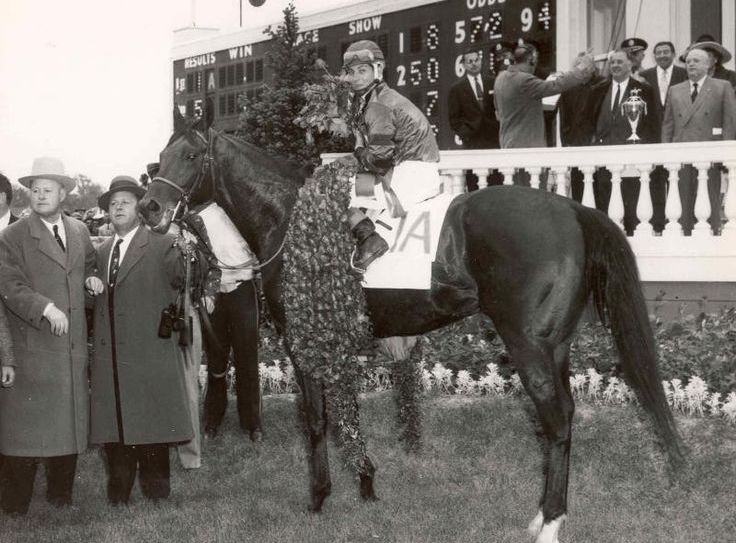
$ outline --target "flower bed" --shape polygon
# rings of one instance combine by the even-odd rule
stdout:
[[[722,417],[736,424],[736,308],[717,315],[700,315],[668,324],[655,320],[654,324],[660,359],[659,367],[668,401],[673,410],[692,416]],[[508,395],[521,393],[522,387],[511,361],[488,319],[477,315],[423,336],[422,389],[429,393],[476,395]],[[635,401],[635,396],[619,374],[617,358],[610,334],[603,326],[586,324],[579,330],[571,350],[571,388],[576,399],[595,404],[617,404]],[[299,392],[292,369],[279,340],[268,328],[263,328],[261,337],[260,368],[261,383],[264,393],[278,394]],[[393,387],[391,361],[377,355],[367,362],[366,376],[359,387],[362,392],[387,390]]]

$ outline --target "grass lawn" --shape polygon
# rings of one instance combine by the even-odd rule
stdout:
[[[364,503],[358,498],[357,482],[342,467],[338,451],[331,449],[333,492],[320,515],[307,513],[308,485],[305,451],[293,395],[270,396],[264,399],[264,443],[255,447],[238,429],[232,400],[220,437],[206,443],[203,468],[185,472],[172,455],[172,499],[158,506],[146,502],[135,487],[131,506],[113,509],[106,504],[104,465],[96,449],[80,457],[74,507],[64,510],[52,509],[44,501],[45,482],[40,474],[30,512],[25,518],[0,517],[0,541],[18,543],[61,542],[290,542],[527,542],[525,527],[535,514],[540,484],[540,452],[526,398],[430,396],[425,401],[425,447],[420,457],[405,454],[397,443],[393,399],[389,393],[372,393],[362,400],[363,426],[371,454],[378,468],[376,486],[380,502]],[[568,521],[560,534],[564,543],[648,542],[736,542],[736,429],[719,420],[679,418],[692,457],[680,484],[670,485],[653,438],[634,407],[594,407],[579,404],[574,427]]]

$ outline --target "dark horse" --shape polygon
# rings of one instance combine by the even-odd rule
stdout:
[[[607,312],[624,372],[659,434],[673,463],[683,459],[679,437],[664,395],[656,363],[656,349],[632,251],[619,227],[599,212],[562,197],[538,190],[511,186],[496,186],[456,197],[445,218],[430,291],[366,290],[366,300],[376,337],[419,335],[479,311],[491,317],[511,356],[523,384],[536,407],[545,438],[544,486],[539,512],[529,527],[537,543],[555,542],[566,511],[573,402],[569,382],[569,345],[590,296],[602,317]],[[166,230],[178,203],[213,198],[224,208],[263,264],[262,277],[265,297],[278,328],[285,328],[280,279],[282,264],[279,254],[304,175],[285,161],[273,158],[254,146],[213,130],[204,133],[188,128],[174,134],[160,158],[161,170],[140,204],[143,217],[156,230]],[[322,389],[309,375],[299,372],[311,447],[312,509],[319,510],[330,489]],[[362,497],[373,498],[373,468],[368,459],[360,480]]]

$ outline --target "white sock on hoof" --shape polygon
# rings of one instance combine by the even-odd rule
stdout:
[[[535,538],[538,536],[541,531],[544,522],[543,518],[543,514],[541,509],[530,523],[527,530],[532,537]]]
[[[558,534],[561,527],[565,520],[565,515],[563,515],[553,520],[548,523],[544,523],[535,543],[559,543]]]

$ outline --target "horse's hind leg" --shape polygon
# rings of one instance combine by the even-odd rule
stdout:
[[[309,453],[311,488],[311,510],[318,513],[321,509],[324,501],[331,492],[331,487],[326,436],[327,418],[324,400],[323,387],[299,369],[298,365],[294,364],[295,371],[301,391],[303,403],[304,415],[309,444]]]
[[[570,392],[568,379],[568,364],[569,342],[565,341],[555,347],[548,346],[544,340],[536,340],[523,337],[506,343],[525,387],[535,405],[545,437],[544,488],[540,502],[540,512],[529,526],[529,530],[535,538],[535,543],[557,543],[557,536],[567,510],[567,494],[571,437],[571,428],[574,406]]]

